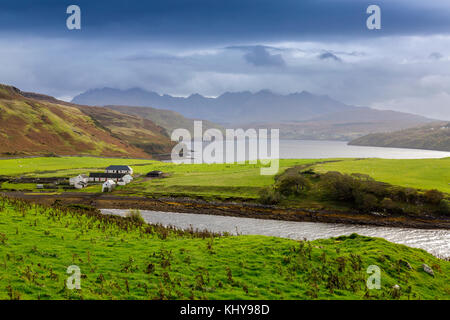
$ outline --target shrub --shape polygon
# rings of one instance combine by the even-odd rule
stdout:
[[[358,181],[347,175],[344,175],[338,172],[334,172],[330,171],[321,176],[321,186],[329,197],[336,200],[343,201],[354,201],[354,194],[353,190],[357,189]]]
[[[380,206],[384,209],[389,210],[393,210],[395,208],[395,204],[393,200],[389,198],[385,198],[380,202]]]
[[[378,200],[374,195],[370,194],[365,194],[363,193],[359,199],[358,197],[358,201],[357,203],[358,205],[362,210],[369,211],[376,209],[378,206]]]
[[[299,173],[295,173],[291,174],[285,175],[280,178],[277,184],[277,188],[281,194],[286,195],[298,195],[306,191],[310,188],[310,184],[309,180]]]
[[[412,204],[416,204],[419,197],[417,190],[416,190],[412,188],[400,188],[402,187],[394,189],[391,193],[393,199],[398,201],[401,202],[406,202]]]
[[[278,204],[281,200],[281,196],[277,191],[272,188],[265,188],[261,190],[259,194],[259,201],[263,204],[271,205],[276,204]]]
[[[433,189],[431,190],[429,190],[424,193],[425,202],[436,205],[440,203],[444,198],[444,197],[443,193],[437,190]]]
[[[450,217],[450,201],[445,199],[443,199],[440,201],[439,208],[439,213],[443,214],[444,215],[449,215]]]
[[[132,220],[134,222],[140,223],[144,224],[145,222],[145,221],[141,214],[139,209],[130,209],[129,211],[125,213],[125,218]]]
[[[383,198],[389,196],[390,194],[388,187],[389,185],[385,183],[377,181],[368,180],[366,181],[362,181],[360,184],[360,188],[366,193],[371,193],[375,195],[380,198]]]

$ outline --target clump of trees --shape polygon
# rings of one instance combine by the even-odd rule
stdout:
[[[311,169],[305,172],[302,172],[303,166],[295,166],[295,167],[287,169],[284,173],[280,174],[275,177],[275,182],[273,186],[268,188],[263,189],[260,193],[260,202],[267,204],[276,204],[280,202],[283,198],[294,196],[298,197],[306,194],[310,189],[312,185],[310,179],[306,176],[315,174]]]
[[[346,202],[354,205],[359,209],[363,211],[380,211],[396,214],[407,213],[414,207],[425,208],[439,214],[449,214],[450,202],[446,200],[443,193],[434,189],[421,193],[417,190],[412,188],[394,187],[386,183],[376,181],[366,175],[356,174],[349,175],[338,172],[328,172],[320,176],[320,184],[323,194],[329,199],[342,202]]]
[[[276,187],[280,193],[287,196],[292,195],[300,195],[304,193],[310,189],[311,184],[309,180],[299,172],[292,173],[281,177],[277,182]]]
[[[346,203],[364,212],[376,211],[391,214],[415,213],[419,210],[426,210],[433,213],[445,215],[450,215],[450,201],[446,199],[443,193],[435,189],[422,192],[412,188],[399,187],[377,181],[365,174],[345,174],[333,171],[322,174],[317,174],[311,169],[306,169],[300,165],[287,170],[275,177],[275,182],[273,186],[263,189],[260,194],[260,202],[271,205],[276,204],[287,198],[298,198],[305,197],[310,191],[326,200]]]

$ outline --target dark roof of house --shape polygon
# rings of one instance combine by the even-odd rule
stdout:
[[[127,174],[123,173],[105,173],[101,172],[99,173],[91,173],[90,172],[89,177],[94,178],[116,178],[118,179],[123,177]]]
[[[111,165],[107,167],[106,170],[130,170],[131,168],[129,166],[123,165]]]

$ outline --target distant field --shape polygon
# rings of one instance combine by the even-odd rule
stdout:
[[[100,171],[112,164],[120,164],[133,166],[135,174],[142,175],[154,170],[160,170],[168,174],[169,178],[155,179],[137,178],[132,184],[116,188],[116,193],[132,195],[177,195],[227,198],[232,197],[248,198],[252,199],[257,198],[261,188],[271,185],[274,181],[274,177],[260,175],[260,164],[185,164],[179,165],[151,160],[129,159],[115,159],[88,157],[44,157],[42,158],[31,158],[0,160],[1,175],[13,176],[50,177],[68,177],[92,171]],[[347,173],[362,173],[367,174],[377,180],[387,182],[394,185],[424,189],[437,189],[450,194],[450,158],[442,159],[407,160],[363,159],[339,159],[334,162],[315,164],[323,159],[306,159],[280,160],[280,172],[295,165],[308,164],[313,164],[317,172],[336,171]],[[35,190],[31,184],[9,184],[4,183],[2,187],[7,189],[26,190]],[[101,189],[96,185],[83,190],[85,192],[97,192]]]
[[[444,192],[450,193],[450,158],[442,159],[395,160],[383,159],[371,159],[357,160],[353,159],[336,162],[315,165],[316,170],[320,172],[333,171],[338,171],[346,173],[361,173],[370,175],[373,179],[396,185],[421,189],[437,189]]]
[[[160,170],[170,174],[170,178],[149,180],[141,179],[127,186],[119,188],[120,190],[134,193],[175,194],[229,197],[236,197],[257,198],[259,192],[262,188],[273,184],[274,180],[274,176],[265,176],[260,174],[260,165],[256,164],[209,164],[177,165],[169,163],[156,163],[156,164],[145,166],[135,168],[137,172],[144,173],[154,170]],[[307,159],[309,160],[280,160],[280,172],[291,166],[305,164],[312,164],[322,160]]]
[[[149,180],[142,178],[138,178],[131,184],[124,187],[118,187],[116,192],[135,195],[153,194],[225,197],[237,197],[256,198],[261,188],[272,184],[274,177],[260,175],[260,164],[183,164],[179,165],[175,164],[150,160],[128,159],[115,159],[88,157],[44,157],[42,158],[31,158],[0,160],[1,175],[14,176],[23,175],[33,177],[69,177],[92,171],[101,171],[111,164],[126,165],[132,166],[135,174],[143,175],[154,170],[160,170],[169,174],[170,178]],[[307,159],[309,160],[280,160],[280,172],[290,166],[317,162],[322,160]],[[12,184],[4,183],[1,187],[9,189],[36,191],[35,185],[29,184]],[[100,192],[100,187],[90,187],[81,191],[88,192]]]
[[[104,168],[112,164],[123,165],[146,164],[157,162],[152,160],[118,159],[91,157],[38,157],[34,158],[29,158],[7,159],[0,160],[0,175],[14,176],[18,175],[47,176],[65,176],[71,173],[78,174],[80,171],[85,172],[89,169]],[[67,172],[57,172],[63,170]]]

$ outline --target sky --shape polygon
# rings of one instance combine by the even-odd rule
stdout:
[[[227,91],[257,91],[265,89],[282,94],[305,91],[327,95],[348,104],[415,113],[437,119],[450,120],[450,0],[390,0],[183,0],[146,1],[92,0],[0,0],[0,83],[13,85],[23,90],[43,93],[67,100],[88,89],[108,87],[124,89],[138,87],[156,92],[182,96],[198,93],[207,96],[217,96]],[[381,8],[381,30],[370,30],[366,27],[367,7],[374,4]],[[81,9],[81,30],[68,30],[66,25],[68,5],[78,5]]]

